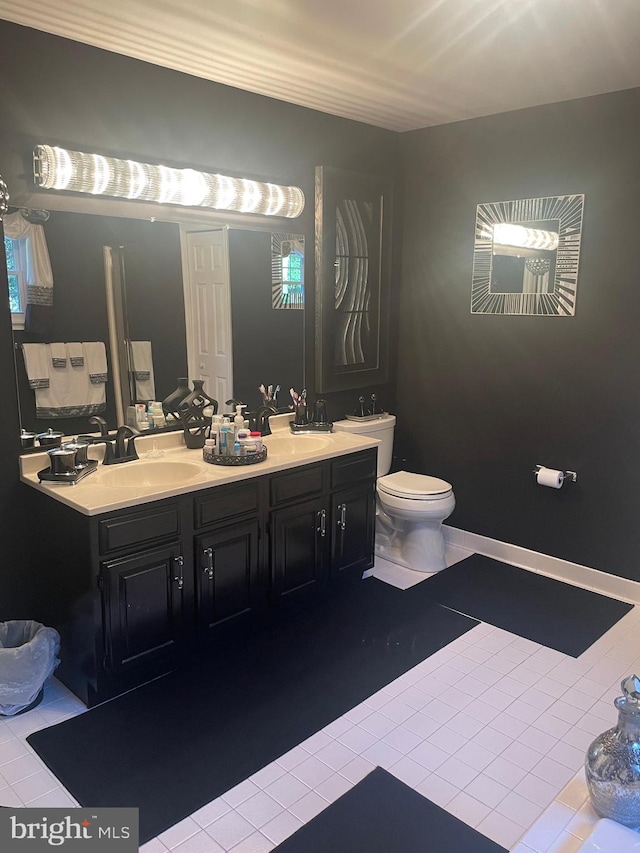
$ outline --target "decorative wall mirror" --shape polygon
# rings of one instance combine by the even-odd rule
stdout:
[[[391,183],[385,179],[322,166],[316,168],[316,322],[315,345],[316,364],[315,391],[326,392],[362,387],[387,381],[388,359],[390,280],[391,208]]]
[[[477,208],[471,303],[471,314],[485,314],[571,316],[575,313],[584,195],[577,194],[479,204]]]

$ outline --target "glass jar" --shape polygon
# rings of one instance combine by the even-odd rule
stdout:
[[[640,829],[640,680],[634,675],[625,679],[621,684],[623,695],[613,700],[618,712],[618,725],[602,733],[593,742],[588,749],[585,764],[586,779],[592,806],[600,818],[609,818],[634,829]]]

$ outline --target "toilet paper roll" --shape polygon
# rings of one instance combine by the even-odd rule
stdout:
[[[538,485],[559,489],[562,487],[564,479],[564,474],[561,470],[549,469],[545,467],[541,467],[537,472],[536,477]]]

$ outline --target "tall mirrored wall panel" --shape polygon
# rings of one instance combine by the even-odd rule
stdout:
[[[390,286],[391,184],[383,179],[326,167],[317,167],[316,175],[316,390],[324,392],[361,387],[373,383],[386,381],[388,368],[388,329]]]

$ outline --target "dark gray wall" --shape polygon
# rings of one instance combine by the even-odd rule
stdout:
[[[302,216],[295,221],[295,231],[304,234],[308,246],[314,246],[314,169],[318,164],[392,177],[398,163],[398,134],[327,115],[182,74],[9,23],[0,20],[0,173],[7,181],[15,203],[19,203],[30,182],[30,160],[33,144],[44,142],[151,162],[162,162],[295,184],[303,188],[308,203]],[[0,619],[36,616],[31,609],[33,583],[26,560],[22,522],[26,516],[18,501],[27,489],[18,483],[17,454],[19,428],[8,304],[0,301],[0,378],[5,391],[3,421],[6,440],[0,443],[0,514],[0,552],[4,556],[0,574]],[[339,418],[357,396],[357,392],[330,400],[330,416]],[[313,312],[306,312],[308,342],[313,340]],[[46,522],[30,518],[27,525],[29,532],[46,527]],[[307,377],[313,377],[312,354],[308,346]],[[389,399],[388,388],[375,388],[381,397]],[[313,304],[313,281],[309,281],[309,304]],[[257,382],[278,380],[257,376]]]
[[[399,419],[399,453],[410,469],[443,477],[453,484],[458,506],[449,521],[453,526],[640,581],[640,466],[637,461],[640,438],[640,252],[638,247],[640,167],[640,89],[636,89],[407,133],[400,138],[407,177],[397,378],[397,412]],[[470,315],[475,212],[477,203],[583,192],[586,197],[575,318]],[[578,482],[557,491],[535,485],[534,464],[578,471]]]

